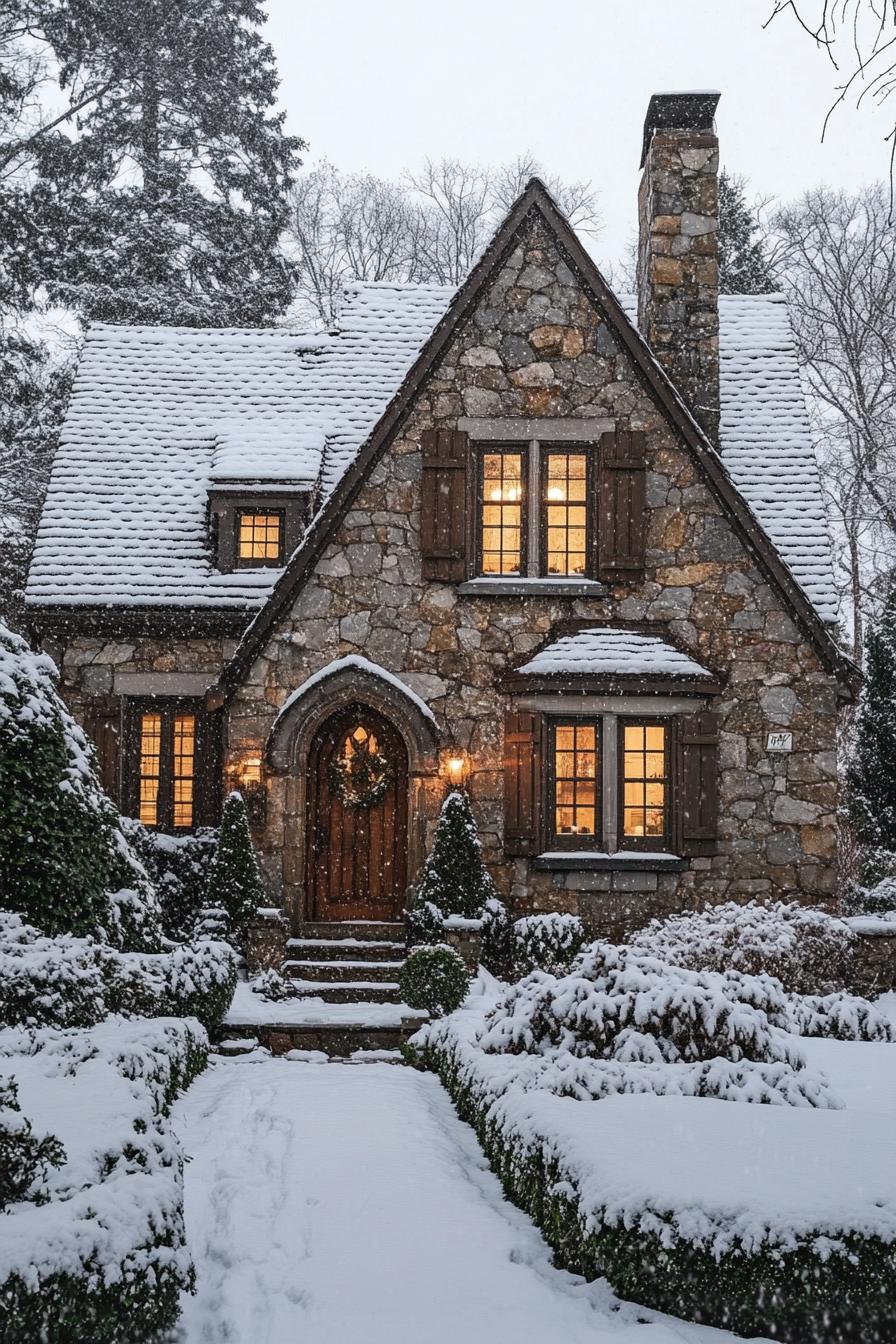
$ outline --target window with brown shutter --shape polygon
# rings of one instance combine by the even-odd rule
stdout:
[[[421,546],[423,578],[445,582],[460,582],[468,577],[468,536],[470,525],[468,502],[470,466],[469,439],[465,432],[454,430],[425,430],[422,438]]]
[[[719,716],[710,710],[683,716],[677,720],[678,738],[678,763],[677,848],[682,855],[690,857],[715,854],[717,845],[719,802],[718,795],[718,762]]]
[[[670,734],[668,721],[656,719],[626,719],[619,719],[618,733],[619,797],[619,845],[621,849],[637,849],[663,852],[671,842],[671,824]]]
[[[508,711],[505,717],[504,734],[504,849],[510,855],[531,856],[537,854],[541,847],[542,759],[541,743],[542,737],[540,715],[521,711]]]
[[[645,436],[643,432],[618,429],[601,435],[599,466],[599,518],[597,531],[598,577],[607,583],[636,581],[643,577],[645,556],[645,525],[646,477]]]
[[[109,705],[87,705],[84,716],[84,731],[95,747],[97,770],[103,788],[113,801],[119,803],[121,734],[121,715],[119,702],[115,701]]]

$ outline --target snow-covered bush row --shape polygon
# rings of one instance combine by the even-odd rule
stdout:
[[[896,1260],[896,1178],[864,1155],[887,1148],[886,1117],[844,1112],[823,1081],[789,1065],[715,1060],[692,1064],[647,1063],[574,1057],[557,1049],[540,1054],[495,1054],[482,1050],[498,1009],[497,991],[481,985],[483,992],[454,1015],[425,1026],[412,1042],[425,1064],[437,1071],[464,1119],[472,1123],[505,1191],[542,1229],[559,1265],[590,1279],[606,1276],[619,1295],[696,1321],[797,1344],[830,1344],[831,1340],[881,1344],[896,1336],[896,1309],[889,1288]],[[716,1097],[773,1105],[721,1106]],[[817,1109],[836,1110],[820,1126]],[[756,1151],[766,1155],[757,1169]]]
[[[121,953],[92,939],[66,936],[45,937],[15,914],[0,912],[0,1025],[76,1027],[94,1025],[111,1012],[137,1016],[196,1016],[208,1030],[222,1018],[232,1000],[236,977],[236,958],[227,944],[201,941],[162,953]]]
[[[825,996],[807,995],[788,995],[789,1030],[800,1036],[811,1037],[825,1037],[847,1041],[867,1041],[890,1042],[896,1040],[896,1030],[888,1019],[866,999],[842,991]]]
[[[628,948],[595,941],[581,953],[570,974],[560,977],[537,971],[509,989],[492,1012],[482,1043],[486,1051],[516,1053],[559,1050],[573,1055],[646,1062],[690,1062],[719,1058],[801,1066],[803,1060],[792,1037],[786,1032],[787,1004],[780,984],[766,976],[750,976],[737,972],[694,972],[666,964]]]
[[[554,972],[568,969],[585,941],[585,930],[579,917],[571,914],[547,913],[524,917],[514,922],[512,950],[515,974],[524,975],[535,969]]]
[[[630,938],[631,946],[662,961],[690,969],[720,971],[731,969],[754,975],[764,973],[778,978],[789,992],[812,994],[849,984],[855,936],[845,921],[795,902],[752,902],[745,904],[731,902],[709,907],[699,912],[677,914],[661,920],[657,919]]]
[[[40,1339],[55,1344],[77,1339],[97,1344],[149,1344],[176,1320],[179,1294],[192,1286],[193,1272],[184,1236],[181,1152],[166,1116],[172,1100],[206,1064],[208,1038],[197,1022],[159,1019],[147,1022],[109,1021],[85,1030],[0,1030],[0,1082],[16,1081],[20,1111],[12,1110],[42,1135],[52,1134],[57,1146],[32,1166],[32,1179],[0,1218],[0,1342]]]

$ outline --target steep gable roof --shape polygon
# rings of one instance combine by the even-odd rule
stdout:
[[[721,458],[690,413],[679,394],[542,183],[534,178],[518,199],[430,337],[360,451],[324,503],[258,615],[253,619],[211,698],[228,698],[243,679],[274,625],[285,614],[377,460],[409,416],[425,380],[498,271],[532,212],[539,214],[561,252],[600,311],[666,419],[690,449],[707,482],[770,583],[774,586],[826,667],[848,685],[854,681],[855,669],[837,648],[829,630],[740,491],[735,486]]]

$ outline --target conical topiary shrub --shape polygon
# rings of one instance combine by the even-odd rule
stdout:
[[[217,907],[225,911],[229,922],[231,939],[239,945],[244,941],[248,922],[259,906],[265,904],[266,894],[260,866],[252,841],[245,803],[240,792],[232,792],[224,803],[217,849],[210,867],[204,903],[205,907]]]
[[[465,792],[453,791],[445,798],[437,824],[432,849],[415,892],[415,908],[421,910],[428,904],[435,906],[444,915],[479,917],[487,901],[497,896],[494,884],[483,862],[481,844],[469,800]]]

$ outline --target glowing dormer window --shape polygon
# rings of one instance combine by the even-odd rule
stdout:
[[[283,564],[284,540],[284,515],[282,510],[239,510],[237,514],[237,565],[242,566],[277,566]]]

